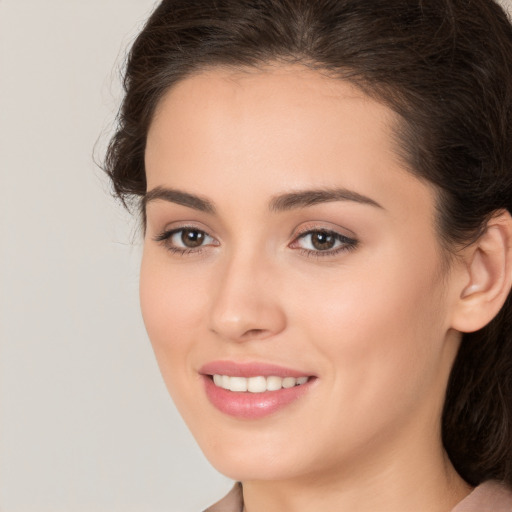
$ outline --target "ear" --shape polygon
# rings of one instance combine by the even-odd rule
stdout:
[[[476,242],[464,250],[462,257],[463,271],[460,275],[459,290],[452,318],[452,327],[461,332],[472,332],[480,329],[489,323],[498,313],[506,300],[512,286],[512,217],[508,211],[499,211],[489,221],[484,232]]]

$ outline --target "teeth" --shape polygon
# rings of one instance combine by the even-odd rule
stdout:
[[[266,378],[262,376],[258,376],[260,377],[252,377],[246,380],[248,381],[247,388],[248,391],[254,393],[260,393],[266,391],[267,384],[266,383]]]
[[[235,392],[243,392],[247,391],[248,383],[248,379],[247,379],[243,377],[230,377],[229,380],[229,390]]]
[[[266,378],[267,390],[270,391],[274,391],[278,390],[282,388],[282,381],[283,379],[279,377],[270,376]]]
[[[296,384],[296,378],[291,377],[287,377],[283,379],[282,384],[283,388],[285,388],[285,389],[294,387]]]
[[[283,378],[275,376],[263,377],[265,376],[257,376],[248,378],[242,377],[236,377],[224,375],[213,375],[213,382],[218,387],[235,392],[242,392],[261,393],[267,391],[276,391],[283,388],[286,389],[305,384],[310,379],[306,376],[297,378],[291,377],[287,377]]]

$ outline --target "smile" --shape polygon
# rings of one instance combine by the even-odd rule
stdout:
[[[199,371],[203,381],[206,395],[210,403],[219,411],[229,416],[245,420],[257,420],[278,412],[305,396],[310,394],[317,383],[319,377],[304,370],[288,368],[272,364],[253,362],[216,361],[204,365]]]
[[[262,393],[268,391],[278,391],[282,389],[287,389],[306,384],[310,378],[306,376],[297,378],[293,377],[265,376],[258,376],[246,378],[239,376],[233,376],[214,374],[213,381],[217,387],[234,392],[239,392]]]

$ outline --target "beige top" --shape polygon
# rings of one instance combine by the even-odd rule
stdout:
[[[451,511],[454,512],[512,512],[512,490],[505,486],[495,481],[488,481],[478,486]],[[207,509],[203,512],[243,512],[243,504],[242,487],[240,483],[236,483],[232,490],[221,500]]]

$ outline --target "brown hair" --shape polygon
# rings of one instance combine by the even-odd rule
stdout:
[[[187,76],[211,66],[258,67],[272,62],[299,63],[351,82],[398,113],[403,120],[397,134],[401,155],[412,173],[434,184],[438,191],[438,220],[441,239],[448,251],[479,236],[492,214],[512,207],[512,27],[503,10],[491,0],[164,0],[155,10],[130,51],[124,80],[125,96],[120,112],[118,129],[109,146],[105,164],[115,192],[125,205],[146,194],[144,155],[147,133],[157,104],[168,89]],[[486,327],[475,333],[465,334],[449,382],[443,416],[443,440],[449,456],[461,476],[474,485],[493,477],[512,484],[512,305],[510,296],[500,314]]]

